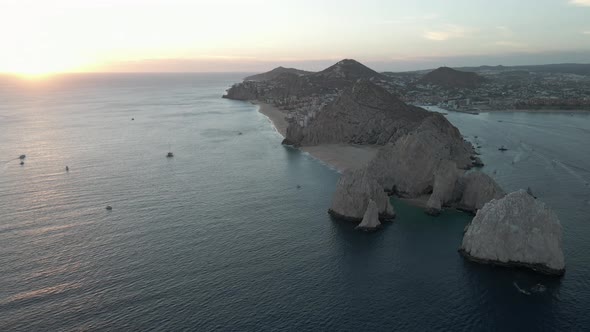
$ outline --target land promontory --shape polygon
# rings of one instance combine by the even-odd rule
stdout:
[[[273,112],[271,119],[283,118],[283,144],[298,148],[331,151],[331,160],[338,159],[345,160],[366,157],[366,160],[344,169],[337,186],[329,212],[334,218],[361,222],[359,229],[377,229],[381,223],[376,219],[390,220],[396,215],[386,194],[421,202],[427,214],[437,215],[447,208],[455,208],[479,215],[487,206],[486,215],[493,215],[499,211],[513,209],[516,205],[489,203],[504,199],[506,194],[492,178],[474,168],[482,164],[473,147],[442,114],[430,112],[422,108],[405,103],[395,91],[391,91],[391,82],[387,82],[387,77],[353,60],[345,59],[317,73],[296,72],[257,75],[264,80],[246,80],[229,88],[224,98],[253,101],[265,105],[265,112]],[[453,84],[474,85],[480,79],[470,74],[458,74],[443,68],[431,74],[429,80],[434,84],[445,84],[438,78],[450,75]],[[542,227],[538,237],[551,239],[553,235],[542,233],[552,227]],[[550,222],[551,218],[544,218],[539,223]],[[316,157],[323,159],[324,154],[318,153]],[[470,253],[472,247],[466,247],[465,252]],[[357,151],[373,151],[361,154]],[[541,250],[535,246],[532,251]],[[515,215],[519,211],[509,211]]]

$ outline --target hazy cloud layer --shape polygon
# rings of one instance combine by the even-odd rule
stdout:
[[[457,25],[450,24],[446,24],[439,29],[433,30],[428,30],[424,32],[423,37],[430,40],[437,41],[445,41],[450,39],[461,38],[465,37],[468,33],[468,29],[464,27]]]
[[[440,0],[403,1],[394,0],[272,0],[119,0],[115,1],[45,0],[0,0],[0,38],[5,51],[0,53],[0,72],[30,74],[75,71],[119,70],[124,71],[248,71],[261,69],[261,64],[290,63],[308,64],[347,58],[376,63],[398,63],[391,59],[422,64],[419,60],[427,56],[457,59],[468,56],[486,56],[511,55],[515,52],[528,52],[532,54],[558,54],[553,52],[590,51],[588,39],[590,8],[590,0],[496,0],[492,3],[488,1],[458,0],[448,1]],[[555,56],[550,62],[563,62],[563,57]],[[512,64],[507,56],[505,65]],[[582,61],[590,62],[589,56]]]
[[[590,0],[570,0],[570,4],[576,5],[579,6],[586,6],[590,7]]]

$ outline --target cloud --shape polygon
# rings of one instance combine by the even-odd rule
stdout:
[[[513,34],[513,32],[509,27],[505,26],[496,26],[496,29],[499,34],[505,37],[511,37]]]
[[[466,36],[468,31],[469,30],[464,27],[456,25],[448,24],[441,27],[441,29],[433,30],[428,30],[424,32],[423,37],[430,40],[437,41],[445,41],[451,39],[462,38]]]
[[[580,6],[585,6],[590,7],[590,0],[570,0],[569,3],[573,5]]]
[[[507,41],[501,40],[503,41],[497,41],[493,44],[496,46],[500,46],[506,48],[519,49],[524,50],[522,49],[527,49],[529,46],[527,44],[513,41]]]
[[[584,31],[581,33],[588,35],[590,35],[590,30],[586,31]]]
[[[409,24],[422,21],[429,21],[434,20],[440,17],[440,15],[436,13],[427,13],[427,14],[416,16],[404,16],[386,20],[379,21],[376,23],[382,25],[395,24]]]

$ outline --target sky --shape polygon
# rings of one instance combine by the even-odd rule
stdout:
[[[397,71],[423,69],[441,66],[508,65],[574,62],[590,64],[590,0],[402,0],[324,0],[160,0],[0,0],[0,73],[35,75],[65,72],[222,72],[227,71],[254,72],[268,70],[280,65],[310,70],[319,70],[344,58],[353,58],[381,71]]]

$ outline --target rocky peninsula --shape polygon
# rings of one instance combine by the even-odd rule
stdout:
[[[252,101],[261,105],[260,111],[268,116],[284,138],[283,143],[304,150],[315,150],[318,158],[335,165],[340,161],[360,159],[354,165],[343,162],[339,168],[343,173],[338,183],[329,212],[335,218],[360,222],[359,229],[374,230],[380,226],[379,220],[391,220],[395,215],[387,194],[406,199],[420,200],[428,214],[437,215],[445,208],[457,208],[474,214],[483,209],[489,201],[502,199],[506,194],[491,177],[472,168],[482,165],[473,147],[444,116],[403,102],[391,87],[386,77],[353,60],[345,59],[322,71],[315,73],[295,72],[275,69],[273,74],[256,75],[256,80],[248,79],[229,88],[224,98]],[[331,158],[323,158],[329,150],[333,152]]]

